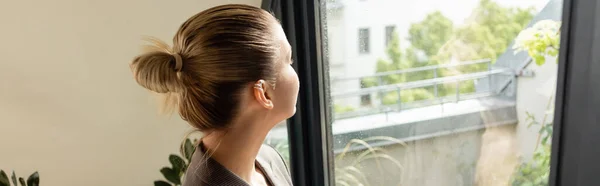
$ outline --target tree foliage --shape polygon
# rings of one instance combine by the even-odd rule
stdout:
[[[397,33],[393,33],[393,36],[386,49],[387,56],[378,60],[376,66],[376,72],[385,72],[412,68],[425,66],[484,59],[494,60],[506,51],[519,32],[523,30],[533,17],[533,8],[520,8],[504,7],[490,0],[481,0],[464,24],[456,28],[451,20],[438,11],[430,13],[421,21],[410,25],[407,39],[411,45],[403,50],[400,46],[400,39]],[[382,77],[380,81],[373,78],[367,78],[362,80],[363,85],[370,87],[380,85],[402,83],[434,78],[434,72],[437,77],[443,77],[483,71],[488,69],[487,64],[483,63],[474,65],[467,65],[450,69],[441,69],[436,72],[432,70],[413,73],[395,74]],[[396,92],[389,92],[382,96],[386,105],[399,101],[414,100],[409,97],[426,98],[432,97],[434,88],[420,88],[424,90],[407,91],[398,97]],[[438,86],[438,96],[453,95],[456,90],[454,82]],[[460,82],[460,93],[470,93],[475,91],[474,81]],[[410,95],[413,94],[422,94],[427,91],[429,95]]]
[[[468,19],[467,24],[463,27],[457,29],[452,37],[437,56],[444,58],[453,57],[460,61],[464,61],[488,58],[493,60],[506,51],[507,48],[521,30],[530,22],[533,17],[533,8],[524,9],[520,8],[503,7],[496,3],[489,0],[481,0],[479,4]],[[464,48],[468,51],[463,51]]]
[[[442,14],[440,11],[437,11],[432,13],[428,14],[424,20],[418,23],[414,23],[410,25],[408,39],[413,47],[422,51],[427,55],[430,56],[436,55],[441,46],[452,37],[454,28],[453,26],[453,22]]]

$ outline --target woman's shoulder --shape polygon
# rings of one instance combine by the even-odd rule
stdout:
[[[248,185],[248,184],[213,159],[206,156],[206,154],[199,148],[197,148],[187,169],[185,179],[183,186],[197,186],[220,185]],[[292,185],[291,178],[288,167],[285,163],[281,155],[273,148],[264,144],[259,151],[257,158],[258,162],[272,181],[278,186]]]
[[[183,186],[205,186],[228,185],[232,185],[241,186],[248,185],[247,183],[233,173],[213,159],[208,156],[204,152],[201,148],[196,148],[196,149],[192,157],[191,162],[186,171],[185,180],[183,183]]]
[[[278,182],[282,182],[275,185],[292,185],[291,176],[288,167],[280,153],[270,146],[266,145],[262,145],[262,146],[257,157],[257,160],[266,171],[271,172],[273,177],[273,181]]]
[[[284,161],[280,153],[272,147],[268,145],[263,144],[260,149],[259,151],[258,158],[262,158],[269,161],[269,163],[284,163]],[[286,165],[284,164],[284,166],[288,166]]]

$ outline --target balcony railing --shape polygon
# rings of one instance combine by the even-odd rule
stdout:
[[[377,73],[373,75],[338,78],[333,78],[331,83],[339,83],[345,81],[355,81],[360,82],[361,79],[368,78],[376,78],[379,83],[379,86],[364,88],[358,90],[346,91],[335,91],[331,93],[333,101],[355,97],[360,100],[362,95],[375,95],[380,99],[379,103],[372,104],[368,106],[362,106],[351,111],[342,112],[334,114],[335,119],[343,119],[383,113],[398,112],[402,110],[422,107],[442,104],[446,103],[492,96],[499,94],[493,85],[492,77],[501,75],[504,76],[514,76],[513,70],[506,68],[492,69],[492,61],[487,59],[464,62],[453,64],[447,64],[414,68],[409,69]],[[386,76],[418,72],[433,71],[433,78],[403,83],[382,85],[383,79]],[[485,64],[487,63],[487,71],[482,71],[456,75],[443,77],[438,77],[438,70],[462,66]],[[401,92],[412,89],[423,88],[426,87],[432,87],[433,91],[433,98],[415,101],[405,102],[401,102]],[[461,93],[460,88],[462,82],[482,79],[487,77],[487,90],[477,90],[473,92]],[[453,95],[439,95],[439,85],[446,85],[453,84],[455,90]],[[383,99],[385,93],[396,92],[398,99],[395,104],[391,104],[385,105]]]

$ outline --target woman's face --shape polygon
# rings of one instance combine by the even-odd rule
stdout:
[[[290,45],[281,26],[277,22],[276,31],[276,35],[277,39],[280,43],[280,53],[278,61],[276,61],[276,67],[278,70],[278,74],[273,92],[274,95],[272,99],[274,105],[273,109],[280,113],[283,118],[286,119],[294,115],[296,111],[296,104],[298,95],[299,87],[299,80],[297,74],[291,65],[293,61],[292,60],[292,50]]]

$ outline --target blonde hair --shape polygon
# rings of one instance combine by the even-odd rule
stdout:
[[[183,119],[200,131],[227,128],[239,109],[240,92],[251,83],[261,79],[275,81],[275,61],[280,51],[275,37],[274,28],[278,23],[272,15],[262,9],[246,5],[230,4],[207,9],[193,16],[183,23],[175,35],[172,48],[160,40],[153,38],[148,39],[151,43],[146,52],[134,58],[131,67],[134,77],[138,84],[152,91],[166,95],[165,108],[176,108]]]

